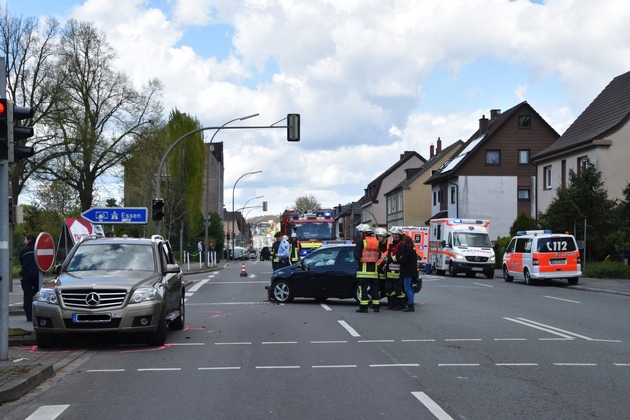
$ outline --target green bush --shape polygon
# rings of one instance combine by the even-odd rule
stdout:
[[[587,262],[584,272],[584,276],[588,277],[599,278],[630,279],[630,265],[619,262]]]

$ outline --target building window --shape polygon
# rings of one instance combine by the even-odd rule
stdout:
[[[455,186],[452,186],[451,189],[451,204],[455,204],[456,193],[456,189]]]
[[[566,160],[562,160],[561,163],[561,187],[564,188],[566,187]]]
[[[552,189],[552,168],[551,166],[547,166],[543,168],[544,186],[544,190],[548,190]]]
[[[433,193],[433,205],[437,205],[437,193],[435,190]]]
[[[390,214],[391,214],[395,213],[397,209],[396,206],[396,196],[391,196],[393,197],[389,197],[390,209]]]
[[[589,163],[589,160],[587,156],[577,157],[577,170],[579,176],[585,168],[586,169]]]
[[[530,163],[530,150],[528,149],[522,149],[518,151],[518,164],[522,165],[526,165]]]
[[[529,201],[530,199],[530,190],[527,188],[519,188],[518,191],[518,200],[523,201]]]
[[[518,120],[518,128],[527,128],[527,129],[531,127],[531,119],[530,115],[519,115]]]
[[[486,165],[500,165],[501,161],[501,155],[500,150],[486,150]]]

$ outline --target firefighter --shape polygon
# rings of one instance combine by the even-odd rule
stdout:
[[[383,294],[388,297],[388,303],[389,301],[389,295],[387,292],[387,262],[388,240],[389,234],[385,228],[379,227],[374,230],[375,236],[378,242],[379,250],[379,258],[377,262],[378,271],[379,287],[380,296],[383,296]]]
[[[354,257],[358,264],[356,276],[357,282],[359,286],[359,307],[356,312],[364,313],[368,312],[368,308],[371,300],[372,307],[375,313],[380,311],[380,305],[379,284],[377,266],[377,262],[379,258],[379,247],[376,239],[370,226],[366,224],[360,224],[357,229],[361,236],[354,249]]]
[[[388,251],[387,262],[388,260],[388,266],[387,279],[391,289],[388,295],[388,309],[401,310],[406,307],[406,296],[403,285],[404,280],[400,276],[400,263],[398,255],[398,248],[402,246],[403,231],[397,227],[392,227],[389,231],[393,239]]]
[[[300,246],[297,237],[296,233],[295,232],[291,234],[291,239],[290,244],[291,248],[290,253],[290,261],[292,265],[297,263],[299,261],[300,257]]]

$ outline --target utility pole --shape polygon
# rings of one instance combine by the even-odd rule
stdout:
[[[9,205],[9,190],[8,186],[9,176],[8,172],[9,162],[8,158],[5,160],[0,160],[0,315],[0,360],[4,361],[8,360],[9,312],[9,286],[12,281],[12,271],[10,266],[9,231],[9,217],[8,213]],[[0,98],[6,98],[6,70],[5,57],[0,57]],[[11,146],[7,142],[7,147]]]

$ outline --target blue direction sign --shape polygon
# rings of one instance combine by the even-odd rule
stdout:
[[[93,223],[106,224],[148,224],[148,209],[145,207],[106,207],[104,208],[92,208],[82,213],[83,217]]]

